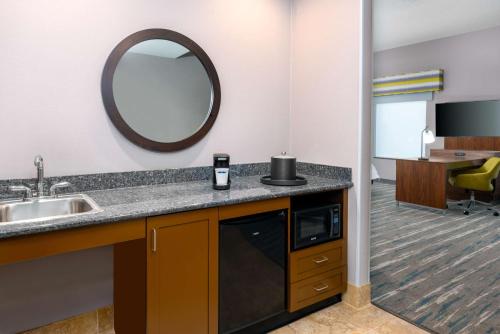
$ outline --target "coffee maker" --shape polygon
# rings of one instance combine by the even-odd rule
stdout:
[[[213,189],[220,190],[226,190],[230,188],[230,155],[223,153],[217,153],[213,155],[213,178],[212,176],[213,184]]]

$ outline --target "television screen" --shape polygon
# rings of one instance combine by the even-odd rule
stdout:
[[[478,136],[500,136],[500,101],[496,100],[490,101],[462,102],[436,104],[436,136],[443,137]]]

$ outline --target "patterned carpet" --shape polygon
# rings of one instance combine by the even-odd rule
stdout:
[[[483,213],[475,213],[465,217],[460,210],[449,210],[445,215],[435,211],[402,205],[398,208],[395,202],[395,186],[376,182],[372,188],[371,237],[371,268],[372,300],[374,304],[432,331],[440,334],[457,333],[500,333],[500,218]]]

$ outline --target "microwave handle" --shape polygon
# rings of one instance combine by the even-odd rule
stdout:
[[[330,228],[329,235],[331,239],[334,235],[334,209],[332,208],[329,209],[330,223]]]

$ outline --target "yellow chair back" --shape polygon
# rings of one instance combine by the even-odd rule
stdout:
[[[492,180],[497,178],[500,172],[500,157],[491,157],[479,168],[481,168],[483,173],[487,173],[488,175],[488,179]]]
[[[491,157],[481,166],[475,169],[465,171],[449,178],[449,183],[453,186],[465,189],[483,191],[494,191],[494,186],[492,181],[498,177],[500,173],[500,157]]]

